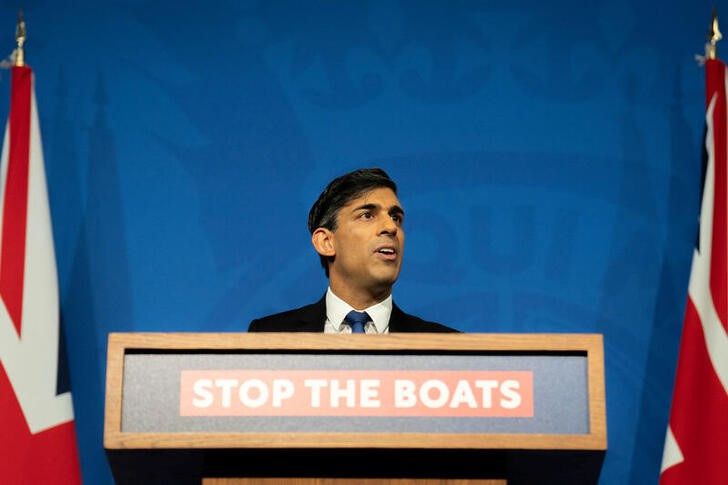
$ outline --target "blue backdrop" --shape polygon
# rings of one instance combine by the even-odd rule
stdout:
[[[106,335],[112,331],[244,331],[252,318],[314,301],[327,285],[310,244],[305,221],[310,205],[328,180],[358,166],[382,166],[397,180],[408,216],[406,263],[394,296],[405,310],[468,332],[599,332],[605,335],[609,448],[602,474],[602,483],[654,482],[659,471],[697,219],[704,98],[703,73],[692,58],[702,50],[712,5],[708,1],[644,0],[483,2],[473,1],[347,1],[65,2],[25,1],[28,63],[34,67],[49,182],[65,327],[83,472],[88,484],[112,481],[102,448],[102,431]],[[1,4],[0,46],[12,49],[16,5]],[[1,73],[0,88],[8,93],[9,73]],[[1,113],[7,113],[7,94],[0,102]]]

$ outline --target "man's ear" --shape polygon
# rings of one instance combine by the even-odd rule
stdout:
[[[318,254],[325,257],[331,257],[335,256],[334,235],[333,231],[319,226],[313,233],[311,238],[313,246]]]

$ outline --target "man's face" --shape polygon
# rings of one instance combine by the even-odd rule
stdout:
[[[388,291],[397,279],[401,267],[404,247],[403,211],[395,193],[390,188],[377,188],[351,201],[337,213],[337,228],[332,234],[334,257],[329,266],[329,275],[332,286],[336,283],[342,283],[353,290],[363,290],[371,292]]]

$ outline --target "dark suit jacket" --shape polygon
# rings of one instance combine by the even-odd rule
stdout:
[[[249,326],[248,332],[323,332],[326,319],[325,297],[317,302],[300,308],[253,320]],[[389,327],[389,333],[412,332],[456,332],[458,331],[437,323],[429,322],[405,313],[394,304],[390,318]]]

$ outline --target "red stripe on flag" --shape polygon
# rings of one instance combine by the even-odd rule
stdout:
[[[36,434],[31,434],[10,382],[2,364],[0,364],[0,414],[2,426],[0,433],[0,483],[7,484],[65,484],[80,483],[80,468],[78,454],[76,448],[76,432],[73,420]]]
[[[727,239],[728,221],[726,193],[728,189],[727,158],[728,142],[728,123],[726,117],[726,104],[725,81],[726,67],[722,62],[713,60],[706,64],[706,92],[709,97],[716,96],[716,102],[713,115],[715,158],[715,192],[713,204],[712,252],[711,256],[710,287],[711,294],[716,311],[724,328],[728,330],[728,244]]]
[[[684,457],[684,461],[665,470],[660,477],[660,484],[665,485],[695,483],[700,484],[725,484],[728,477],[728,440],[726,435],[728,428],[728,398],[714,370],[705,345],[705,338],[699,316],[692,300],[688,299],[670,421],[671,428]]]
[[[32,72],[28,67],[13,67],[12,72],[12,90],[10,106],[9,125],[10,130],[7,175],[4,198],[2,236],[2,250],[0,254],[0,293],[18,334],[21,335],[21,327],[26,236],[26,225],[28,194],[29,150]]]

